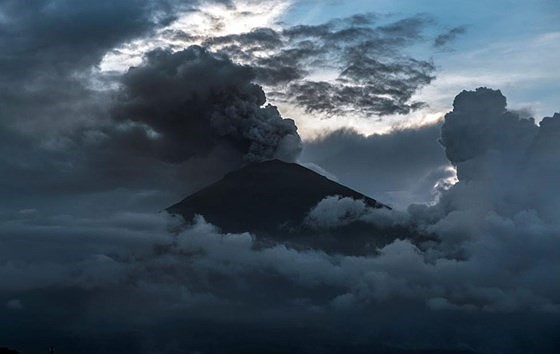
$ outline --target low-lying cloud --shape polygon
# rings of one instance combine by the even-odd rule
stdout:
[[[558,245],[549,243],[538,249],[528,246],[525,251],[538,252],[540,259],[532,262],[523,257],[499,233],[514,228],[498,219],[484,221],[488,226],[486,239],[467,247],[468,255],[455,257],[445,254],[448,244],[420,248],[406,240],[398,240],[380,249],[377,256],[344,256],[313,250],[295,250],[280,244],[257,248],[252,234],[223,234],[200,216],[188,227],[164,214],[120,214],[106,220],[75,220],[62,218],[39,221],[22,220],[2,228],[4,263],[0,271],[3,275],[2,300],[5,305],[0,311],[21,328],[26,317],[50,318],[61,323],[50,337],[56,340],[64,332],[78,332],[77,343],[93,334],[110,349],[120,341],[98,330],[104,322],[127,335],[134,328],[143,328],[152,344],[135,339],[130,344],[154,352],[169,347],[164,338],[175,337],[178,330],[197,323],[208,330],[236,333],[235,326],[241,325],[252,331],[260,327],[250,338],[244,336],[228,341],[231,352],[239,352],[248,343],[255,345],[277,328],[283,328],[294,321],[307,324],[305,331],[314,337],[331,332],[309,321],[321,319],[333,330],[343,328],[335,322],[350,316],[345,322],[352,325],[366,324],[391,333],[395,341],[377,336],[369,337],[367,327],[342,336],[333,334],[328,341],[309,338],[308,345],[331,352],[323,346],[327,343],[336,343],[350,350],[358,350],[347,338],[363,341],[368,348],[407,348],[439,348],[480,352],[504,351],[522,354],[528,347],[516,347],[520,342],[551,353],[556,344],[546,330],[549,316],[558,313],[558,289],[549,270],[557,263],[553,249],[546,251],[542,248]],[[462,334],[433,342],[424,340],[428,332],[445,333],[444,318],[468,318],[478,326],[500,326],[493,339],[458,321],[453,328]],[[189,349],[215,352],[210,344],[201,339],[195,340],[188,334],[174,351]],[[532,327],[520,332],[507,321],[519,314],[537,319]],[[296,351],[303,351],[305,346],[296,335],[284,330],[283,339],[271,340],[277,345],[291,343]],[[535,233],[517,223],[516,237],[553,239],[553,234]],[[45,244],[40,251],[29,253],[27,258],[13,257],[37,242]],[[407,323],[425,328],[415,335],[397,330]],[[61,302],[65,302],[70,314],[49,312]],[[56,251],[63,239],[65,245],[64,252]],[[441,228],[435,231],[443,238],[447,236]],[[505,340],[516,335],[521,342]],[[387,320],[400,313],[401,320]],[[436,322],[426,321],[426,314]],[[545,330],[538,334],[531,328]],[[517,261],[525,259],[522,268]],[[60,343],[71,349],[72,344]],[[19,334],[12,338],[26,338]],[[163,329],[153,328],[158,323]]]

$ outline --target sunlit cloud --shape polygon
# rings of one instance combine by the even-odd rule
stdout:
[[[107,53],[99,65],[101,71],[124,71],[141,63],[143,55],[153,49],[162,47],[177,51],[194,44],[200,44],[205,38],[235,34],[245,33],[259,27],[278,28],[278,23],[291,6],[292,0],[267,0],[263,1],[249,0],[235,0],[228,4],[209,2],[203,4],[195,10],[188,10],[179,15],[177,20],[168,26],[159,30],[152,36],[135,40],[124,44]]]

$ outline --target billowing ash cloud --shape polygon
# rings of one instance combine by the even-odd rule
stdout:
[[[558,204],[559,186],[552,181],[558,176],[559,171],[557,163],[560,147],[557,139],[558,135],[559,114],[545,118],[537,126],[533,118],[524,118],[521,114],[507,110],[505,97],[498,91],[485,88],[480,88],[475,91],[464,91],[456,97],[453,111],[447,114],[442,129],[441,142],[449,159],[456,167],[461,188],[477,191],[476,196],[491,204],[485,205],[507,215],[526,210],[534,210],[542,217],[546,217],[555,222],[555,208]],[[462,189],[456,187],[457,193]]]
[[[525,152],[534,139],[538,131],[538,127],[534,123],[534,119],[521,119],[520,114],[506,110],[506,99],[500,92],[484,88],[480,88],[475,91],[464,91],[455,98],[452,111],[445,116],[445,122],[442,128],[441,141],[449,160],[455,164],[475,159],[491,151],[522,157]]]
[[[301,142],[293,120],[282,118],[275,106],[268,105],[263,107],[266,101],[265,94],[260,86],[252,83],[256,75],[250,67],[233,64],[228,58],[212,54],[200,47],[193,47],[174,53],[162,50],[157,50],[147,54],[143,65],[129,69],[122,79],[123,89],[113,114],[117,120],[123,122],[129,121],[143,125],[153,133],[153,141],[157,148],[159,157],[172,162],[181,162],[195,155],[207,153],[217,145],[226,144],[245,154],[245,160],[258,161],[275,158],[291,161],[295,160],[301,149]]]
[[[524,306],[545,311],[557,312],[560,308],[560,287],[544,285],[552,281],[549,270],[559,268],[558,259],[548,250],[557,249],[560,244],[558,219],[560,202],[560,187],[556,182],[560,177],[560,170],[557,163],[560,155],[560,145],[558,139],[559,114],[543,119],[538,126],[532,118],[527,118],[506,108],[506,100],[500,91],[483,88],[473,91],[464,91],[456,97],[453,111],[447,114],[442,129],[441,141],[451,162],[455,165],[459,181],[452,188],[443,192],[439,203],[430,207],[413,205],[409,209],[412,219],[421,224],[425,230],[438,234],[442,242],[436,249],[440,257],[452,257],[473,270],[484,270],[485,276],[480,280],[485,284],[477,296],[502,298],[495,306],[506,308]],[[457,305],[457,301],[447,297],[445,302]],[[522,297],[532,300],[522,305]],[[472,279],[467,271],[463,276]]]

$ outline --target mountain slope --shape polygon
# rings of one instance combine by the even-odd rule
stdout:
[[[376,253],[379,248],[399,238],[406,238],[416,242],[430,240],[411,227],[399,226],[378,226],[362,221],[355,221],[336,227],[320,229],[310,227],[303,222],[310,210],[326,197],[336,195],[362,200],[369,206],[375,208],[391,208],[377,201],[327,178],[298,164],[284,162],[277,160],[251,164],[228,174],[221,180],[195,193],[167,209],[169,213],[182,216],[189,222],[197,214],[203,215],[207,221],[220,227],[222,231],[229,233],[251,232],[256,236],[257,246],[264,246],[279,243],[299,249],[316,249],[331,253],[358,255]]]
[[[255,232],[274,233],[280,228],[286,228],[300,224],[311,208],[327,196],[336,195],[364,200],[369,206],[377,208],[386,206],[356,191],[330,180],[325,177],[298,164],[283,162],[276,159],[264,162],[251,164],[228,174],[221,180],[193,194],[182,201],[168,208],[168,212],[182,215],[186,220],[190,220],[196,214],[201,214],[210,222],[219,226],[226,232],[241,232],[248,231]]]

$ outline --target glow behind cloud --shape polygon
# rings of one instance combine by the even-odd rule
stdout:
[[[222,36],[249,32],[253,29],[263,27],[276,28],[279,21],[291,6],[292,1],[280,0],[267,0],[263,1],[247,0],[235,0],[228,5],[218,3],[206,2],[194,11],[187,11],[178,16],[177,20],[167,27],[157,30],[154,36],[138,39],[125,44],[107,53],[99,65],[101,71],[125,71],[131,66],[135,66],[141,63],[144,54],[158,47],[166,47],[176,51],[181,50],[190,45],[200,44],[201,39],[209,37]],[[188,33],[189,37],[169,36],[169,32],[182,33]]]

